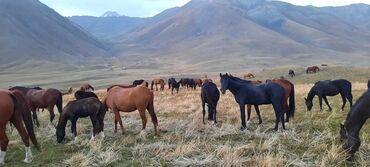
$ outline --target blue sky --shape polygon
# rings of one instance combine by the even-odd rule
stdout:
[[[177,6],[181,6],[185,4],[191,0],[39,0],[43,3],[47,5],[55,10],[62,15],[66,16],[79,15],[83,15],[98,16],[102,15],[105,11],[116,11],[122,15],[140,17],[146,17],[155,15],[166,9]],[[337,6],[346,5],[354,3],[363,3],[370,4],[370,0],[282,0],[290,3],[298,5],[330,6]]]

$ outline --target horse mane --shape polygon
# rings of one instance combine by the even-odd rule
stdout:
[[[240,79],[242,78],[235,77],[231,75],[228,75],[229,78],[234,81],[245,83],[252,83],[252,81],[248,80]]]
[[[135,85],[125,85],[115,84],[117,85],[113,85],[107,88],[107,92],[114,87],[115,87],[118,86],[116,87],[127,88],[132,88],[137,86]]]

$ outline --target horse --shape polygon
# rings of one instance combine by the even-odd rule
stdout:
[[[368,89],[370,89],[370,79],[367,84]]]
[[[148,82],[147,82],[144,80],[134,80],[132,85],[139,86],[137,85],[142,85],[148,87],[149,86]]]
[[[176,78],[169,78],[168,81],[168,89],[171,89],[171,87],[173,83],[177,83],[175,79]]]
[[[63,111],[60,116],[59,119],[56,129],[57,142],[60,143],[64,140],[65,134],[65,128],[68,120],[72,121],[71,122],[71,131],[73,135],[74,138],[78,137],[77,136],[77,132],[76,125],[77,121],[79,118],[90,117],[93,127],[92,136],[92,140],[98,133],[102,132],[104,136],[104,134],[103,129],[104,131],[104,118],[107,110],[103,104],[97,98],[93,97],[89,97],[83,99],[71,101],[63,108]]]
[[[151,90],[153,90],[153,86],[155,85],[156,89],[157,92],[158,90],[157,84],[158,85],[160,85],[160,91],[163,91],[164,90],[165,82],[163,79],[154,79],[151,84]]]
[[[369,104],[370,98],[370,90],[367,90],[356,102],[350,110],[350,111],[347,115],[347,116],[343,126],[343,124],[340,125],[340,133],[342,145],[342,147],[349,155],[348,160],[351,160],[354,156],[355,152],[357,151],[361,144],[361,141],[359,137],[359,133],[362,127],[370,116],[370,102]]]
[[[176,82],[176,80],[172,81],[171,82],[171,86],[172,90],[171,88],[171,93],[172,95],[175,88],[178,94],[179,91],[180,85],[181,84],[179,80],[179,82]]]
[[[122,130],[122,134],[125,134],[119,111],[124,112],[132,112],[138,109],[142,122],[142,130],[145,130],[147,121],[145,110],[147,109],[151,117],[154,127],[154,135],[157,136],[157,130],[158,122],[157,117],[154,110],[154,96],[153,92],[146,87],[141,86],[135,87],[129,87],[115,86],[110,88],[106,95],[103,99],[103,104],[108,108],[112,110],[115,115],[115,132],[117,132],[117,122],[119,123]]]
[[[6,125],[9,121],[15,126],[19,134],[20,135],[25,146],[25,156],[24,163],[32,163],[32,154],[29,139],[40,152],[40,148],[38,143],[34,132],[32,119],[30,111],[27,105],[27,100],[23,94],[23,93],[17,90],[13,91],[0,90],[0,143],[1,147],[0,156],[0,165],[5,165],[5,158],[9,140],[6,134]]]
[[[201,88],[201,96],[202,106],[203,120],[203,124],[205,124],[205,105],[207,102],[208,106],[208,120],[210,121],[214,121],[214,124],[218,123],[217,122],[216,116],[217,110],[217,104],[220,97],[220,94],[216,84],[215,84],[211,82],[206,82],[208,83],[204,83]]]
[[[93,92],[87,92],[79,90],[77,91],[76,91],[74,95],[77,101],[78,100],[86,98],[93,97],[94,97],[98,99],[99,99],[95,93]]]
[[[306,72],[306,74],[313,73],[315,73],[321,70],[320,69],[318,66],[313,66],[311,67],[307,67]]]
[[[90,90],[94,91],[94,88],[89,84],[84,84],[82,85],[81,85],[79,90],[84,91],[90,91]]]
[[[284,89],[279,85],[275,83],[271,82],[263,84],[254,85],[250,82],[241,82],[235,79],[236,77],[229,76],[227,73],[223,75],[220,72],[221,91],[224,95],[227,89],[233,94],[236,101],[239,105],[240,109],[241,123],[241,130],[244,130],[246,128],[245,113],[245,104],[257,105],[268,104],[272,104],[274,109],[276,118],[274,130],[278,130],[278,124],[281,120],[283,129],[285,129],[284,121],[283,108],[282,104],[284,95]],[[292,116],[292,113],[289,113],[289,116]]]
[[[331,80],[320,81],[316,82],[312,88],[310,90],[307,96],[307,98],[304,98],[307,109],[308,112],[312,109],[313,105],[312,101],[315,95],[317,95],[319,99],[320,111],[322,111],[322,100],[323,98],[325,102],[329,108],[329,111],[332,111],[332,109],[328,102],[326,96],[334,96],[340,94],[342,98],[343,103],[341,108],[343,112],[347,100],[349,101],[350,105],[351,108],[352,106],[352,101],[353,97],[351,91],[352,87],[351,83],[347,80],[343,79],[337,79],[339,80],[335,80],[329,81]]]
[[[63,97],[65,95],[72,94],[73,92],[73,88],[71,87],[69,87],[67,91],[68,92],[62,92]]]
[[[248,73],[243,76],[244,79],[248,79],[255,78],[255,77],[252,73]]]
[[[19,90],[24,94],[25,94],[27,99],[28,99],[29,108],[30,108],[33,114],[33,120],[38,127],[40,125],[37,116],[36,108],[47,108],[49,112],[50,116],[50,122],[52,123],[55,116],[54,111],[54,106],[56,106],[60,114],[62,111],[62,106],[63,101],[62,98],[62,94],[59,90],[51,88],[47,89],[38,90],[30,88],[22,87],[16,86],[18,87],[13,87],[8,90]]]
[[[291,68],[288,73],[288,76],[292,77],[291,78],[295,77],[295,73]]]
[[[202,87],[203,82],[202,79],[194,79],[195,83],[196,86],[201,87]]]

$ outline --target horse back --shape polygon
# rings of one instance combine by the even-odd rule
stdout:
[[[107,107],[112,109],[114,108],[118,110],[126,112],[130,112],[135,111],[138,107],[142,107],[146,108],[146,107],[153,98],[153,94],[149,89],[149,88],[141,86],[137,86],[139,87],[124,88],[118,87],[113,87],[108,93],[105,98],[105,103]]]
[[[342,79],[339,79],[331,81],[340,91],[341,92],[349,92],[347,91],[351,92],[352,86],[351,82],[347,81],[349,80]]]

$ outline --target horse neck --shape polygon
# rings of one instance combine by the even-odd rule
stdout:
[[[228,88],[230,91],[231,92],[235,95],[236,94],[239,92],[241,85],[237,83],[237,82],[230,79],[229,78]]]
[[[315,95],[316,95],[315,88],[314,86],[313,89],[312,87],[308,94],[307,99],[307,100],[312,101]]]
[[[348,133],[352,136],[359,136],[359,132],[366,121],[370,116],[370,112],[368,109],[370,106],[370,104],[367,103],[365,99],[359,99],[357,104],[354,106],[352,108],[348,114],[347,118],[344,124],[345,127]]]
[[[67,120],[65,114],[61,114],[59,121],[57,125],[57,129],[65,131],[66,123],[67,125]]]

